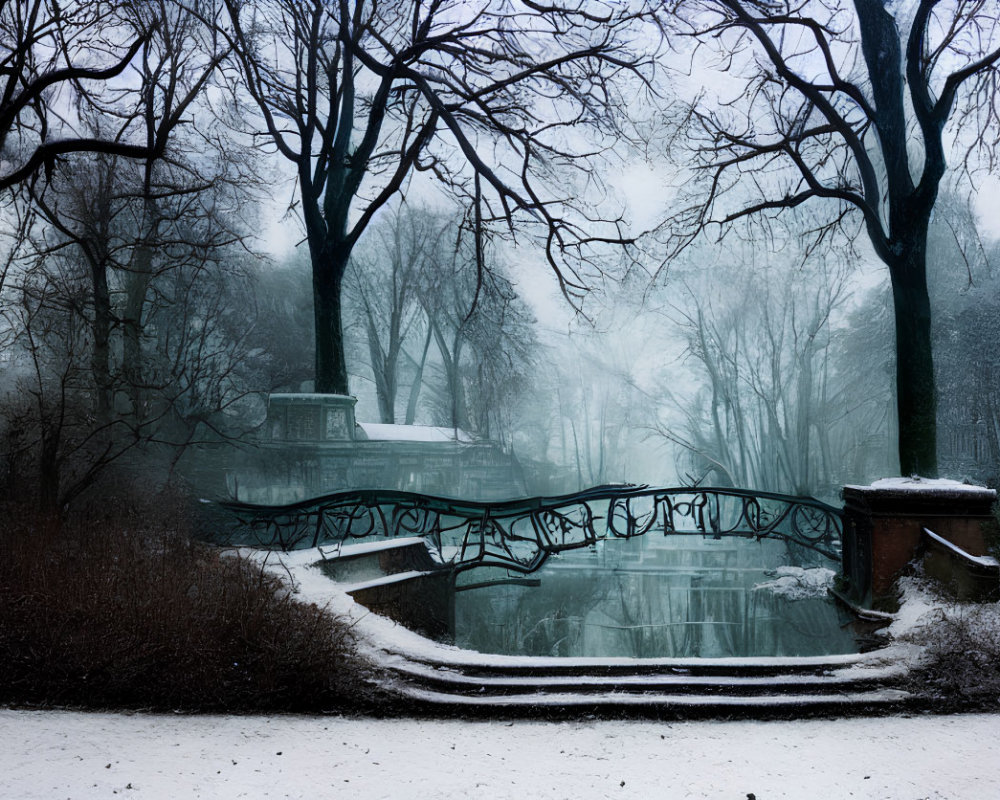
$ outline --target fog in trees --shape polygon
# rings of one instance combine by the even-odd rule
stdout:
[[[991,95],[976,94],[995,76],[995,26],[970,3],[916,3],[907,11],[862,1],[796,5],[727,2],[666,5],[484,3],[474,11],[464,4],[158,3],[41,5],[37,53],[10,46],[12,75],[1,103],[0,470],[4,488],[54,510],[128,480],[155,485],[182,480],[215,497],[231,491],[243,457],[268,441],[268,397],[336,392],[356,397],[357,438],[489,444],[482,469],[508,470],[509,495],[560,493],[606,483],[737,486],[835,499],[840,486],[910,470],[995,483],[1000,473],[1000,361],[990,347],[1000,319],[996,210],[980,187],[993,186]],[[72,19],[82,32],[73,53],[56,55],[60,27]],[[5,3],[2,32],[13,43],[29,23]],[[332,470],[323,489],[347,488]]]
[[[677,249],[706,230],[746,223],[760,239],[773,219],[806,203],[823,209],[824,216],[805,232],[821,247],[831,231],[864,232],[869,246],[888,269],[894,304],[897,409],[900,468],[905,473],[937,474],[936,403],[928,278],[927,237],[937,198],[948,172],[950,144],[953,168],[964,181],[992,167],[998,135],[995,84],[1000,38],[995,14],[974,2],[943,3],[930,0],[895,6],[880,1],[780,3],[709,0],[674,4],[669,20],[679,37],[691,41],[692,68],[725,72],[738,89],[700,95],[689,107],[695,124],[693,136],[682,143],[705,180],[673,216]]]
[[[453,196],[476,204],[476,213],[537,234],[544,243],[549,262],[566,290],[583,289],[575,260],[586,259],[590,242],[622,238],[613,218],[604,222],[589,203],[579,204],[553,180],[573,180],[576,172],[596,181],[590,154],[566,128],[591,129],[597,137],[630,136],[625,93],[629,77],[642,89],[652,58],[634,49],[638,25],[650,11],[606,5],[592,13],[584,3],[545,6],[498,3],[481,4],[403,2],[382,9],[377,4],[287,0],[247,3],[225,0],[226,19],[216,29],[232,50],[239,73],[234,96],[249,117],[256,106],[256,134],[268,137],[294,172],[313,274],[316,390],[347,394],[349,386],[343,336],[342,287],[351,254],[377,213],[406,189],[414,172],[430,174]]]

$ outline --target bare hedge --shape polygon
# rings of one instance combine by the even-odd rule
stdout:
[[[64,520],[39,518],[21,509],[3,508],[4,523],[0,528],[0,703],[212,711],[369,711],[379,703],[367,667],[358,660],[351,632],[342,621],[316,606],[297,602],[276,579],[248,560],[223,555],[184,536],[182,514],[171,508],[147,509],[144,514],[122,502],[105,501],[99,511],[82,512]]]

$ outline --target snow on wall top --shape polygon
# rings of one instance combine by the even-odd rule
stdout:
[[[904,492],[945,493],[951,494],[957,492],[976,494],[988,494],[992,497],[996,497],[996,491],[983,486],[964,483],[949,479],[934,479],[915,477],[910,478],[896,477],[879,479],[866,486],[858,485],[848,485],[847,488],[864,492],[879,491]]]
[[[294,401],[298,400],[305,401],[328,400],[357,402],[357,398],[350,395],[344,395],[329,393],[303,392],[273,392],[268,394],[268,400],[289,401]]]
[[[444,442],[452,442],[456,441],[470,443],[474,441],[473,437],[464,430],[445,427],[359,422],[357,424],[369,440],[378,441]]]

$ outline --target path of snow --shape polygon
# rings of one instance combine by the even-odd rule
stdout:
[[[276,798],[375,800],[523,800],[653,799],[708,798],[743,800],[752,792],[758,800],[922,799],[975,800],[1000,797],[1000,715],[930,716],[767,722],[483,722],[354,719],[299,716],[188,716],[0,710],[0,797],[21,800],[103,799]]]

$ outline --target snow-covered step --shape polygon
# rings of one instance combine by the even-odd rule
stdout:
[[[407,662],[392,666],[393,673],[410,684],[440,692],[497,696],[509,696],[518,694],[571,692],[575,695],[590,695],[603,693],[632,694],[667,693],[676,694],[757,696],[787,694],[855,693],[883,688],[901,675],[898,669],[877,670],[861,674],[846,671],[832,674],[788,674],[769,676],[744,675],[737,672],[727,675],[695,675],[680,673],[605,675],[596,674],[552,676],[471,675],[458,670]]]
[[[449,713],[575,715],[595,714],[610,715],[712,716],[734,714],[760,716],[881,711],[905,708],[913,699],[903,688],[908,669],[902,660],[857,654],[799,658],[657,659],[540,658],[500,656],[442,649],[436,658],[430,654],[386,649],[379,660],[387,672],[386,686],[426,710]]]
[[[348,594],[353,596],[368,590],[386,587],[409,582],[415,579],[436,575],[438,571],[432,570],[413,570],[404,572],[394,573],[352,583],[344,583],[343,590]]]
[[[441,564],[431,551],[424,537],[406,537],[345,545],[323,551],[323,560],[319,561],[322,571],[334,581],[355,584],[375,580],[388,575],[397,575],[405,573],[422,573],[441,568]]]
[[[587,695],[571,692],[546,694],[536,693],[498,697],[483,695],[457,695],[409,686],[396,688],[411,704],[423,704],[430,708],[468,714],[475,712],[493,715],[529,713],[548,716],[596,713],[617,715],[665,716],[760,715],[764,716],[777,715],[799,716],[808,714],[883,711],[905,707],[912,697],[906,691],[890,688],[868,691],[748,696],[733,694],[700,695],[696,694],[656,693],[626,694],[615,692]]]
[[[351,584],[342,584],[343,590],[357,602],[375,613],[401,623],[408,628],[434,639],[439,639],[448,635],[451,627],[452,607],[452,577],[448,570],[436,568],[430,569],[402,571]]]
[[[405,652],[387,653],[388,663],[393,663],[392,656],[396,656],[396,663],[420,664],[430,668],[459,670],[466,675],[507,676],[578,676],[582,675],[619,676],[672,674],[698,676],[731,676],[737,674],[744,676],[813,675],[830,674],[856,666],[861,658],[861,654],[849,654],[813,657],[665,658],[661,659],[528,657],[481,654],[468,651],[442,650],[440,658],[425,654],[417,655]]]

